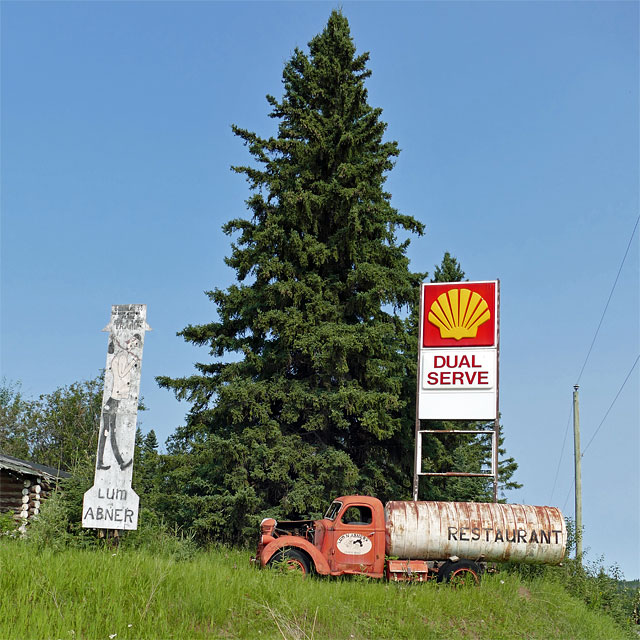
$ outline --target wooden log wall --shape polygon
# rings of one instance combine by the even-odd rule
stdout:
[[[18,474],[10,473],[5,469],[0,469],[0,512],[13,512],[15,520],[24,525],[31,518],[39,514],[43,500],[51,494],[51,488],[39,476],[18,476]]]

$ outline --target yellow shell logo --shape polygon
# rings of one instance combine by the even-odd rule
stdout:
[[[458,340],[465,338],[475,338],[479,327],[491,318],[491,314],[486,301],[481,295],[468,289],[452,289],[440,295],[432,304],[428,316],[428,321],[440,329],[440,338],[452,338]]]

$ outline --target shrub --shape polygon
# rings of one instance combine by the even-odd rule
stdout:
[[[0,513],[0,535],[4,535],[15,536],[17,533],[17,524],[13,515],[10,511],[6,513]]]
[[[177,560],[185,560],[191,558],[198,551],[192,532],[184,532],[178,528],[171,529],[158,514],[151,510],[142,508],[139,515],[138,530],[129,531],[120,539],[120,547],[130,549],[143,549],[159,555],[170,556]]]
[[[26,538],[32,543],[40,547],[46,547],[55,551],[61,550],[67,547],[70,542],[68,512],[64,501],[59,491],[54,491],[43,503],[39,515],[33,517],[26,530]]]

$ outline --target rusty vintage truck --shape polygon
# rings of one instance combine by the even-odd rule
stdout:
[[[567,537],[565,521],[560,511],[555,507],[489,503],[391,501],[384,505],[375,497],[353,495],[340,497],[333,502],[321,520],[283,521],[267,518],[262,521],[255,562],[263,567],[277,564],[307,574],[312,572],[323,575],[361,574],[374,578],[421,581],[432,579],[440,581],[469,578],[477,582],[487,562],[519,561],[523,562],[560,564],[565,556]]]

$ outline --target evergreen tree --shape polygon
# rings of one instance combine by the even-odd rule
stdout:
[[[143,446],[145,453],[150,455],[157,454],[158,448],[158,442],[157,437],[153,429],[143,438]]]
[[[471,434],[458,434],[446,435],[424,434],[422,443],[423,461],[422,465],[423,471],[440,473],[452,471],[474,473],[490,473],[492,449],[490,437]],[[493,480],[484,478],[427,476],[422,480],[420,488],[420,498],[430,500],[475,501],[493,501]],[[498,464],[499,488],[503,491],[522,487],[512,479],[518,465],[512,457],[505,458],[504,440],[501,424],[498,446],[499,459]],[[446,251],[440,264],[435,267],[431,283],[460,282],[464,280],[465,274],[456,258]],[[490,434],[494,427],[493,423],[473,422],[429,421],[429,429],[440,429],[444,430],[461,429],[475,430],[484,429]]]
[[[161,462],[160,456],[158,452],[158,444],[157,437],[153,428],[144,436],[139,426],[136,430],[133,472],[133,487],[141,498],[142,502],[146,508],[152,508],[156,498],[156,486],[159,482]]]
[[[465,274],[456,258],[451,256],[450,252],[445,252],[441,264],[435,266],[433,277],[430,282],[435,283],[460,282],[465,278]]]
[[[245,142],[257,165],[233,168],[246,176],[253,194],[247,201],[252,219],[234,219],[223,227],[227,234],[239,233],[226,262],[235,270],[238,282],[226,289],[207,293],[217,307],[218,319],[206,325],[188,326],[180,333],[187,342],[208,347],[216,362],[196,364],[197,374],[184,378],[159,377],[158,382],[193,404],[185,425],[171,438],[172,472],[167,475],[166,496],[182,523],[196,522],[196,529],[233,542],[250,531],[265,512],[281,517],[319,515],[334,495],[358,491],[386,498],[407,496],[410,490],[415,383],[415,340],[401,310],[416,308],[422,274],[410,272],[406,251],[409,241],[399,242],[396,231],[423,234],[423,224],[394,210],[382,185],[399,152],[397,143],[383,140],[386,126],[379,110],[367,103],[368,54],[357,55],[346,17],[334,10],[323,32],[310,41],[308,55],[297,48],[283,71],[284,95],[281,101],[267,95],[272,117],[279,121],[278,136],[266,138],[236,126],[232,130]],[[171,497],[179,487],[184,491],[180,501]]]

